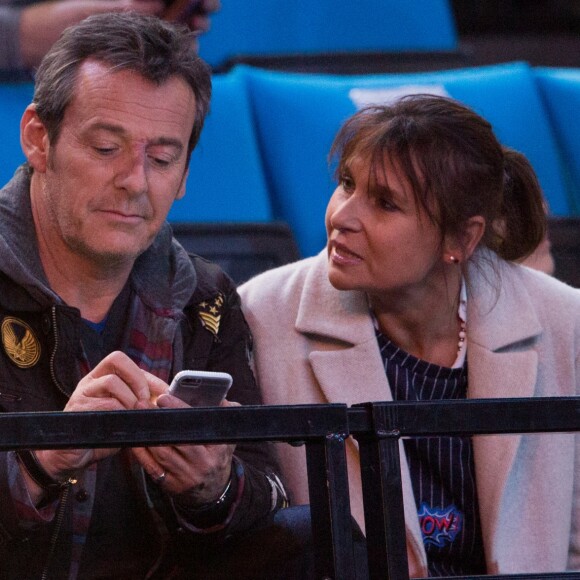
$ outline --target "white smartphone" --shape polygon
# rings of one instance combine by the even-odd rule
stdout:
[[[202,371],[194,370],[185,370],[176,374],[169,388],[169,393],[179,398],[191,406],[218,406],[225,397],[232,384],[233,380],[230,374],[222,372]]]

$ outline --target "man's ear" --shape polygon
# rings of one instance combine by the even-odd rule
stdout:
[[[189,172],[189,166],[185,171],[183,175],[181,183],[176,196],[174,200],[178,200],[183,198],[186,192],[186,184]]]
[[[21,146],[30,166],[36,171],[42,173],[46,172],[48,155],[49,143],[48,135],[44,125],[38,116],[35,104],[30,104],[26,109],[22,117],[20,126]]]
[[[457,263],[465,263],[471,256],[476,249],[485,232],[486,222],[482,216],[473,216],[467,220],[462,232],[451,239],[447,239],[445,243],[444,260]]]

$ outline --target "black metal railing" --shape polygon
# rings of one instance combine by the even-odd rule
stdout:
[[[512,399],[487,399],[456,401],[369,403],[352,407],[349,411],[349,432],[359,443],[370,580],[408,580],[407,555],[401,479],[399,441],[402,437],[450,436],[580,431],[580,397],[558,398]],[[487,580],[495,578],[510,579],[580,579],[579,573],[485,576]],[[473,578],[454,576],[454,580]]]
[[[0,413],[0,450],[31,448],[123,447],[188,443],[210,443],[252,441],[275,441],[306,445],[307,463],[317,578],[321,580],[352,580],[355,576],[345,445],[346,438],[351,435],[358,440],[360,451],[370,578],[374,580],[408,580],[399,450],[399,438],[404,437],[497,434],[505,433],[580,432],[580,397],[532,399],[495,399],[443,402],[369,403],[348,408],[344,405],[317,405],[232,407],[216,409],[194,409],[69,413]],[[580,580],[580,572],[550,574],[486,576],[487,579]]]

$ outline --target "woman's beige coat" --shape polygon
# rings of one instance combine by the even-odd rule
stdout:
[[[328,283],[325,251],[319,255],[260,275],[240,287],[244,311],[255,338],[255,370],[266,404],[345,403],[392,400],[364,293],[336,290]],[[498,262],[494,272],[488,265],[483,272],[471,267],[468,297],[468,398],[580,396],[580,292],[532,269]],[[478,436],[474,438],[474,455],[484,543],[489,574],[543,572],[580,569],[580,434]],[[406,461],[401,454],[410,571],[412,577],[427,576],[425,556]],[[284,476],[296,503],[309,503],[304,450],[280,443],[279,450]],[[358,453],[354,440],[347,441],[352,514],[364,528]]]

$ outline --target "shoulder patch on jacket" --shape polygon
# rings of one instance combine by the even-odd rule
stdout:
[[[40,343],[30,327],[23,321],[13,317],[5,317],[0,327],[4,349],[12,362],[21,368],[29,368],[35,365],[39,361],[41,350]]]
[[[217,339],[222,314],[224,306],[224,296],[220,291],[215,297],[202,301],[197,305],[198,311],[198,315],[201,321],[203,327],[213,334]]]

